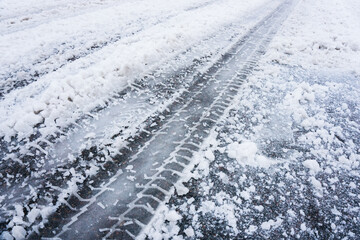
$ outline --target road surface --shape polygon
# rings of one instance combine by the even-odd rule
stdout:
[[[328,178],[322,174],[321,183],[316,177],[323,165],[309,145],[303,144],[303,137],[317,143],[294,125],[291,120],[304,115],[296,103],[313,102],[312,85],[301,84],[292,94],[292,85],[285,81],[301,82],[305,79],[313,84],[331,82],[335,79],[357,85],[358,75],[341,76],[334,74],[329,80],[324,76],[276,61],[271,62],[280,69],[279,80],[272,80],[271,93],[264,82],[263,90],[247,95],[248,83],[255,76],[260,76],[263,55],[274,51],[269,45],[288,20],[289,15],[303,3],[295,0],[275,1],[259,1],[239,3],[235,1],[186,1],[179,3],[157,0],[152,3],[124,1],[120,3],[109,0],[71,3],[65,1],[28,9],[16,8],[3,12],[1,20],[1,48],[12,47],[2,59],[0,97],[1,104],[0,219],[1,236],[6,239],[104,239],[167,238],[179,235],[209,239],[212,235],[224,239],[228,238],[297,236],[330,239],[337,226],[353,223],[337,231],[341,237],[357,235],[358,215],[333,222],[327,219],[329,211],[336,215],[353,214],[359,201],[357,193],[339,195],[342,204],[350,204],[352,209],[340,213],[338,208],[331,209],[331,193],[321,190]],[[324,170],[324,174],[335,175],[356,189],[358,176],[352,172],[357,168],[359,139],[356,131],[349,137],[349,122],[339,121],[331,124],[344,126],[342,131],[337,128],[331,136],[338,141],[334,146],[329,144],[318,149],[336,148],[339,142],[351,141],[353,147],[345,150],[346,145],[331,153],[334,157],[340,151],[348,151],[347,160],[340,158],[341,162],[352,161],[349,173],[338,169]],[[281,189],[290,189],[296,183],[309,186],[293,192],[291,214],[301,210],[302,203],[295,199],[309,199],[303,212],[307,222],[288,223],[283,212],[290,210],[273,202],[275,198],[283,198]],[[266,209],[276,212],[269,221],[240,221],[247,207],[258,205],[261,200],[267,203]],[[240,138],[232,144],[229,139],[259,131],[254,123],[267,108],[269,112],[259,139],[251,141]],[[227,216],[219,215],[209,199],[231,201],[229,196],[242,198],[230,209],[220,203],[219,212],[227,211]],[[308,118],[302,125],[308,133],[313,125],[329,127],[325,119]],[[208,167],[210,174],[201,172],[201,153],[213,161]],[[280,172],[249,169],[245,166],[268,168],[279,163]],[[254,203],[246,203],[259,184],[264,184]],[[291,112],[284,112],[285,107],[272,106],[283,97]],[[357,103],[346,103],[352,111],[351,118],[358,116]],[[301,178],[282,182],[287,171]],[[325,208],[319,208],[319,198],[329,199]],[[215,150],[209,139],[220,142],[221,147]],[[178,230],[174,234],[158,228],[160,226]],[[292,233],[296,225],[307,234]],[[268,197],[269,191],[281,191],[274,197]],[[180,207],[185,205],[190,209],[195,206],[197,210],[186,211]],[[305,155],[291,162],[296,153]],[[242,164],[230,167],[235,159]],[[27,39],[32,33],[35,37],[31,43]],[[278,175],[280,180],[274,180],[270,173]],[[323,111],[319,103],[318,108],[309,112]],[[204,218],[207,204],[211,210]],[[266,157],[258,156],[260,150]],[[330,100],[324,106],[331,106]]]

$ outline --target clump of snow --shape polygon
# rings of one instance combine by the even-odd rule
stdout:
[[[321,170],[321,168],[317,161],[312,159],[308,159],[310,160],[305,160],[303,163],[304,166],[310,170],[310,173],[315,174]]]
[[[28,221],[29,219],[29,223],[33,223],[40,214],[41,210],[40,212],[40,209],[34,208],[27,214]]]
[[[20,240],[25,239],[26,234],[26,230],[21,226],[14,226],[12,230],[12,235],[16,240]]]
[[[300,227],[302,231],[306,231],[307,230],[306,223],[302,223]]]
[[[175,188],[178,195],[184,195],[188,193],[189,191],[189,189],[185,186],[184,186],[182,182],[179,182],[175,184]]]
[[[318,195],[316,196],[322,197],[323,189],[321,182],[313,176],[309,178],[309,180],[315,190],[315,193]]]
[[[12,240],[15,238],[7,231],[5,231],[1,233],[0,238],[6,240]]]
[[[176,225],[177,221],[181,219],[181,216],[174,210],[170,210],[164,206],[160,206],[158,210],[157,211],[157,217],[155,217],[145,231],[145,233],[142,233],[139,237],[138,235],[138,239],[146,239],[147,236],[154,240],[160,240],[173,238],[177,236],[179,232],[180,228],[177,224]],[[166,225],[165,226],[162,222],[166,220],[170,222]]]
[[[170,221],[171,222],[175,222],[181,219],[182,218],[181,215],[174,210],[172,210],[168,212],[166,216],[166,220]]]
[[[188,228],[184,230],[184,233],[187,235],[185,236],[192,237],[194,236],[194,231],[192,227],[188,227]]]
[[[270,230],[272,227],[273,229],[278,227],[282,224],[283,220],[282,221],[281,217],[277,217],[275,222],[273,219],[271,219],[268,221],[264,222],[261,224],[261,228],[264,230]]]
[[[211,161],[212,161],[216,158],[215,157],[212,151],[210,150],[212,149],[208,149],[205,153],[205,157]]]
[[[259,228],[256,226],[252,225],[251,224],[247,230],[246,230],[249,235],[251,235]]]
[[[248,141],[243,141],[245,142],[239,143],[235,142],[228,145],[228,153],[229,157],[234,158],[240,163],[245,162],[254,162],[255,160],[256,154],[258,150],[256,143]]]
[[[199,212],[206,213],[210,212],[211,213],[215,216],[221,219],[225,219],[231,228],[235,235],[238,234],[237,222],[237,218],[235,215],[235,211],[236,205],[229,203],[224,203],[219,206],[216,206],[214,202],[210,201],[205,201],[201,204],[203,204],[199,210]]]
[[[231,143],[227,147],[227,153],[230,158],[232,158],[236,159],[239,164],[242,165],[248,165],[258,167],[263,167],[265,168],[270,166],[274,163],[272,161],[263,156],[258,153],[258,148],[256,144],[256,143],[249,141],[244,141],[240,143],[236,142]]]

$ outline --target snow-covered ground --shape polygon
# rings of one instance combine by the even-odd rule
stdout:
[[[236,101],[204,144],[200,153],[193,158],[195,169],[189,168],[182,180],[184,186],[178,189],[178,193],[159,209],[156,216],[141,238],[154,239],[358,239],[360,235],[360,175],[359,171],[360,157],[360,23],[359,1],[325,0],[316,1],[302,0],[297,5],[272,42],[267,52],[239,93]]]
[[[178,68],[187,67],[194,62],[210,64],[250,28],[276,7],[280,1],[266,1],[262,0],[238,2],[234,0],[218,1],[165,1],[161,0],[145,1],[110,1],[2,1],[0,7],[0,79],[0,120],[1,162],[0,225],[3,237],[21,239],[46,221],[49,214],[55,211],[70,195],[78,190],[77,186],[97,172],[102,167],[96,164],[96,160],[82,162],[80,168],[84,165],[84,171],[77,172],[71,167],[65,170],[66,166],[73,164],[82,153],[83,143],[87,143],[96,137],[97,131],[112,131],[105,135],[106,144],[114,144],[116,148],[125,144],[123,138],[113,141],[112,136],[118,134],[120,126],[134,124],[133,128],[156,110],[148,107],[152,105],[159,106],[160,102],[153,102],[148,95],[139,100],[139,104],[145,104],[146,111],[134,111],[124,119],[114,115],[122,115],[125,107],[113,107],[129,100],[117,99],[116,95],[137,80],[160,73],[175,74]],[[58,173],[63,177],[61,188],[45,181],[52,175],[59,177]],[[112,107],[98,115],[94,114],[95,109],[109,106],[109,102],[114,103]],[[69,132],[69,127],[82,129],[80,134]],[[87,116],[91,116],[94,120],[78,122]],[[162,93],[165,100],[174,97]],[[68,151],[72,144],[80,147]],[[195,69],[193,74],[198,73],[201,69]],[[104,144],[101,139],[95,144]],[[44,188],[50,191],[44,193]]]
[[[161,129],[161,121],[167,117],[158,115],[194,84],[195,78],[213,66],[222,65],[218,61],[232,50],[232,46],[261,20],[275,9],[283,1],[253,0],[240,1],[236,0],[141,0],[19,1],[1,0],[0,6],[0,239],[23,239],[33,232],[39,232],[53,213],[85,184],[94,182],[94,178],[107,169],[105,161],[111,162],[149,122],[150,116],[160,117],[159,135],[172,129]],[[360,4],[358,0],[288,0],[296,5],[283,24],[255,68],[249,72],[236,97],[185,170],[180,182],[175,184],[175,194],[157,209],[153,218],[140,237],[147,239],[238,239],[248,238],[355,239],[360,235],[360,173]],[[156,155],[166,158],[167,151],[178,143],[174,139],[185,141],[179,133],[192,133],[187,129],[176,130],[192,118],[179,110],[174,116],[187,116],[174,124],[174,135],[164,140],[155,149],[162,148],[163,152],[150,152],[149,160],[141,170],[126,165],[127,161],[114,164],[117,178],[136,183],[136,177],[125,174],[151,173],[150,160],[157,164]],[[104,214],[108,205],[91,198]],[[206,113],[206,109],[194,111],[193,115]]]
[[[0,50],[2,54],[0,61],[1,66],[0,73],[4,90],[4,97],[0,101],[0,110],[1,134],[8,142],[14,135],[18,139],[27,138],[37,130],[33,127],[41,123],[41,133],[45,136],[77,120],[79,116],[104,103],[112,93],[116,93],[123,89],[129,81],[142,76],[165,59],[175,55],[215,32],[223,26],[239,19],[239,15],[259,5],[262,1],[245,2],[240,4],[231,0],[215,2],[200,1],[164,1],[158,0],[151,2],[140,2],[126,1],[116,6],[65,18],[58,19],[33,27],[11,33],[3,34],[0,39]],[[12,90],[11,81],[18,81],[22,78],[26,84],[23,88]],[[31,84],[26,83],[39,76],[36,81]],[[102,48],[92,54],[88,53],[97,48]],[[87,55],[74,61],[82,55]]]

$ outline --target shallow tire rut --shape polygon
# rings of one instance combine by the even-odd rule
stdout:
[[[79,192],[69,197],[56,213],[49,217],[49,221],[42,229],[34,231],[30,238],[91,239],[107,238],[112,239],[133,239],[141,233],[145,226],[149,223],[157,208],[172,192],[184,169],[190,163],[193,156],[209,133],[211,129],[229,106],[241,87],[242,82],[250,75],[258,60],[265,51],[267,46],[278,29],[286,18],[293,5],[293,1],[285,1],[253,28],[224,54],[216,63],[203,74],[196,77],[195,84],[190,87],[173,103],[155,119],[155,123],[147,127],[113,158],[111,163],[104,167],[105,177],[99,173],[90,181],[86,182]]]

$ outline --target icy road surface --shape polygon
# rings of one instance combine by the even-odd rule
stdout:
[[[0,3],[0,103],[0,157],[0,238],[9,239],[38,238],[73,239],[174,239],[191,238],[213,239],[254,238],[342,238],[355,239],[359,234],[359,123],[360,24],[358,2],[337,0],[312,2],[304,0],[268,1],[203,0],[169,1],[160,0],[142,1],[4,1]]]

